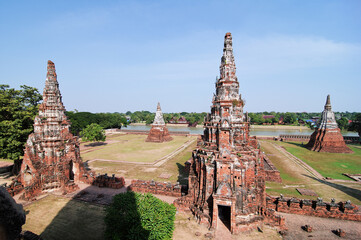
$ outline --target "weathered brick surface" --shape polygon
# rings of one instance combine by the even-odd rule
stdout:
[[[220,69],[220,77],[216,82],[216,93],[213,98],[211,109],[211,113],[206,116],[204,123],[204,135],[197,141],[197,148],[193,152],[189,167],[188,194],[174,202],[179,211],[188,207],[200,223],[207,223],[211,227],[216,228],[220,217],[230,223],[230,231],[235,234],[257,228],[268,217],[267,223],[277,225],[284,223],[274,215],[274,211],[269,212],[265,215],[266,204],[265,193],[265,179],[264,160],[266,156],[260,149],[256,138],[249,137],[250,120],[247,113],[243,113],[244,101],[239,93],[239,84],[235,74],[236,68],[234,62],[231,33],[226,33],[223,54]]]
[[[313,151],[321,152],[340,153],[353,153],[353,151],[349,148],[346,145],[340,130],[337,125],[334,114],[331,108],[330,95],[328,95],[324,109],[322,113],[321,122],[312,135],[311,134],[310,140],[306,146],[308,148]]]
[[[266,181],[277,182],[281,183],[282,181],[281,176],[280,178],[280,173],[274,165],[268,158],[267,156],[264,156],[264,163],[265,175],[265,179]]]
[[[23,199],[32,199],[43,191],[57,188],[61,188],[64,192],[70,192],[77,189],[76,182],[85,182],[90,183],[93,179],[93,173],[86,170],[80,156],[79,143],[78,138],[72,135],[70,131],[70,123],[65,114],[65,108],[63,105],[55,70],[54,62],[48,61],[47,74],[43,96],[43,102],[39,107],[39,114],[35,117],[34,124],[34,133],[30,134],[25,145],[24,156],[21,168],[20,173],[11,185],[9,186],[8,191],[13,195],[24,189]]]
[[[134,192],[148,193],[176,197],[181,197],[182,195],[182,185],[178,184],[174,184],[162,182],[149,181],[141,180],[132,180],[129,190],[136,191]]]
[[[323,199],[313,200],[302,200],[294,198],[274,197],[267,196],[267,208],[275,210],[281,212],[304,215],[308,215],[312,216],[330,218],[336,218],[346,220],[361,221],[361,215],[359,211],[358,206],[350,203],[351,202],[342,202],[336,203],[334,200],[330,203],[321,201]]]

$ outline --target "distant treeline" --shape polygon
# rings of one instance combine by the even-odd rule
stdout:
[[[66,113],[69,119],[72,123],[71,130],[73,134],[79,134],[79,132],[92,123],[97,123],[105,129],[112,128],[121,128],[121,126],[125,126],[130,123],[143,123],[150,124],[154,121],[155,113],[147,111],[138,111],[132,112],[128,111],[125,113],[101,113],[79,112],[70,111]],[[251,118],[251,124],[257,125],[268,124],[297,125],[306,125],[313,129],[316,119],[322,117],[320,112],[315,113],[297,112],[271,112],[265,112],[249,113],[249,117]],[[198,124],[203,124],[204,118],[207,114],[206,112],[196,113],[181,112],[179,113],[163,113],[163,116],[166,123],[177,123],[184,119],[191,126]],[[334,112],[339,126],[342,130],[347,130],[349,125],[349,120],[355,120],[357,113],[355,112]],[[315,122],[310,122],[310,120],[314,118]]]
[[[190,113],[186,112],[182,112],[180,113],[163,113],[163,116],[166,123],[170,122],[172,119],[176,122],[182,117],[184,117],[190,125],[203,123],[204,118],[207,114],[206,112],[198,113],[193,113],[195,112]],[[132,112],[128,111],[125,113],[129,120],[131,122],[136,123],[141,122],[145,122],[146,124],[150,124],[154,121],[155,113],[152,113],[148,111],[138,111]]]
[[[78,134],[89,125],[93,123],[97,123],[98,124],[105,129],[114,128],[121,128],[121,126],[126,126],[128,123],[125,114],[119,113],[99,113],[81,112],[67,111],[66,114],[68,118],[71,122],[71,132],[76,135],[80,135]]]

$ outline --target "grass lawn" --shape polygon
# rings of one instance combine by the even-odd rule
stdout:
[[[26,218],[26,223],[23,227],[23,230],[28,230],[41,235],[44,240],[61,240],[65,239],[69,240],[76,239],[88,239],[90,240],[103,239],[103,233],[105,229],[104,218],[105,213],[102,207],[58,196],[50,195],[25,207],[24,209],[27,215]]]
[[[297,188],[304,188],[313,190],[326,201],[330,201],[331,198],[335,198],[339,201],[351,200],[354,204],[361,204],[361,185],[356,182],[328,182],[314,178],[305,170],[293,161],[287,158],[272,145],[274,143],[281,144],[286,147],[289,146],[295,148],[300,148],[303,150],[310,151],[291,143],[283,143],[271,141],[260,141],[261,145],[261,148],[280,172],[282,183],[266,182],[266,191],[268,194],[276,196],[282,194],[288,197],[295,197],[305,199],[315,199],[318,197],[300,195],[296,189]],[[318,153],[312,152],[317,155]]]
[[[342,173],[348,173],[361,174],[361,149],[356,147],[348,146],[355,152],[351,154],[331,153],[327,153],[311,151],[303,147],[301,143],[289,142],[275,142],[278,144],[285,147],[286,150],[295,156],[299,158],[308,164],[320,173],[323,177],[330,177],[336,179],[351,180],[347,177],[342,175]]]
[[[139,135],[127,134],[125,135],[120,135],[110,138],[111,142],[104,146],[93,147],[93,151],[87,152],[82,151],[81,155],[84,161],[96,159],[104,159],[125,161],[134,162],[153,162],[163,157],[172,152],[189,140],[190,140],[196,137],[172,136],[173,140],[169,142],[159,143],[145,142],[147,135]]]
[[[174,183],[179,182],[184,184],[187,183],[187,178],[188,176],[184,170],[184,162],[191,158],[192,151],[196,146],[196,141],[184,150],[180,153],[165,163],[161,167],[157,168],[150,166],[145,166],[128,163],[119,163],[113,162],[95,161],[90,163],[89,166],[98,173],[104,174],[102,173],[115,174],[130,179],[134,179],[149,180],[153,179],[156,181],[164,182],[165,181]],[[162,173],[168,173],[172,175],[169,179],[163,179],[158,177]]]

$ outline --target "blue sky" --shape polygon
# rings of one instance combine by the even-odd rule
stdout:
[[[334,111],[361,111],[360,97],[361,81],[361,0],[289,1],[285,0],[263,1],[246,1],[0,1],[0,83],[17,88],[22,84],[37,87],[42,93],[45,81],[47,59],[55,63],[64,104],[67,110],[98,112],[120,112],[142,110],[155,111],[158,100],[164,112],[209,112],[216,77],[219,73],[219,67],[225,32],[232,32],[237,72],[241,93],[246,102],[245,110],[250,112],[263,111],[298,111],[319,112],[323,110],[327,94],[331,94],[331,101]]]

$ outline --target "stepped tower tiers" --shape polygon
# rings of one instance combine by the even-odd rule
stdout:
[[[152,127],[150,131],[146,140],[148,142],[160,142],[158,143],[170,141],[173,139],[170,135],[166,126],[165,123],[159,102],[158,101],[157,109]]]
[[[340,130],[338,127],[334,114],[331,108],[330,95],[328,95],[326,101],[324,109],[322,113],[320,125],[315,130],[313,134],[311,135],[310,140],[306,146],[310,150],[319,152],[342,153],[353,153],[353,151],[348,147],[346,145]]]
[[[204,135],[198,141],[197,147],[193,152],[190,166],[188,195],[175,201],[175,205],[180,209],[184,209],[187,205],[202,223],[209,223],[211,227],[216,228],[218,224],[225,224],[231,232],[237,234],[257,227],[263,222],[266,204],[265,185],[264,155],[258,147],[257,140],[249,137],[249,117],[243,113],[244,102],[239,93],[239,85],[235,73],[236,69],[233,54],[231,33],[225,35],[223,54],[221,59],[220,76],[215,85],[216,93],[213,98],[211,109],[211,113],[206,116],[204,126]]]
[[[80,156],[79,143],[78,138],[72,135],[70,131],[70,123],[65,114],[65,109],[59,89],[54,63],[49,59],[47,69],[47,74],[43,96],[43,102],[39,107],[39,114],[35,117],[34,124],[34,133],[30,134],[25,146],[23,162],[21,168],[20,173],[14,183],[10,186],[10,190],[15,190],[14,186],[22,185],[25,190],[23,197],[26,199],[32,199],[43,191],[56,188],[62,188],[64,192],[70,192],[78,188],[76,183],[81,182],[90,182],[92,178],[93,174],[85,169]]]

